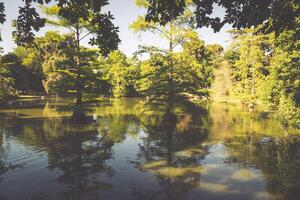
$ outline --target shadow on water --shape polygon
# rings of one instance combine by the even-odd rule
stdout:
[[[89,106],[85,112],[88,119],[78,123],[72,119],[72,110],[67,100],[53,99],[41,102],[45,107],[28,107],[0,109],[0,198],[15,199],[176,199],[236,199],[298,199],[300,188],[299,182],[300,176],[300,137],[296,134],[283,134],[274,121],[267,118],[261,119],[261,113],[249,113],[235,107],[220,105],[206,108],[182,99],[175,99],[172,104],[158,100],[151,100],[150,103],[139,99],[101,99],[95,107]],[[94,121],[92,115],[98,116]]]

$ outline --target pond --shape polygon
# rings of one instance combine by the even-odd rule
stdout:
[[[267,114],[258,110],[250,112],[238,105],[216,103],[200,107],[185,102],[175,103],[171,110],[160,103],[149,103],[137,98],[111,99],[102,98],[100,102],[91,105],[87,111],[89,118],[82,123],[74,122],[70,117],[71,113],[65,107],[70,101],[62,99],[31,99],[15,102],[10,106],[0,109],[0,199],[118,199],[207,199],[244,199],[300,199],[300,133],[296,130],[283,130],[277,120],[267,118]]]

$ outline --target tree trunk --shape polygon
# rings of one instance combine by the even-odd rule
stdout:
[[[79,24],[76,29],[76,35],[75,33],[76,41],[76,54],[77,54],[75,58],[76,62],[76,75],[75,80],[76,98],[76,102],[75,107],[73,111],[73,119],[76,120],[80,120],[84,119],[85,115],[82,99],[82,87],[83,87],[81,78],[80,69],[80,33]]]
[[[77,89],[76,94],[76,105],[82,105],[82,92],[80,88],[80,86],[76,86],[76,91]]]
[[[80,39],[80,33],[79,26],[76,30],[76,46],[77,50],[76,61],[77,74],[76,75],[76,85],[75,83],[76,91],[76,105],[82,105],[82,87],[80,71]]]
[[[251,95],[252,99],[254,99],[255,89],[255,69],[253,66],[252,73],[252,82]]]
[[[173,63],[172,56],[174,48],[173,43],[173,28],[173,23],[171,20],[169,28],[170,35],[169,40],[169,48],[168,52],[170,57],[169,75],[168,79],[169,78],[168,83],[170,88],[167,95],[168,95],[168,102],[172,107],[173,101],[173,97],[175,94],[173,93],[175,93],[173,81]]]

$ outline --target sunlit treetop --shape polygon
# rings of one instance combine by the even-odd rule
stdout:
[[[46,20],[40,16],[36,9],[33,5],[35,3],[42,5],[48,4],[50,2],[54,2],[59,9],[57,14],[67,22],[73,25],[82,26],[82,21],[86,21],[85,26],[92,32],[90,40],[90,45],[96,45],[102,50],[103,54],[108,54],[111,48],[112,50],[116,49],[120,41],[118,35],[118,27],[115,27],[112,21],[114,19],[110,12],[102,12],[102,8],[108,4],[108,0],[23,0],[24,6],[19,8],[19,15],[17,19],[14,23],[16,29],[13,33],[14,38],[17,45],[24,45],[30,43],[34,41],[35,32],[41,30],[39,29],[45,26]]]
[[[198,28],[199,27],[211,26],[215,31],[219,31],[227,22],[235,28],[239,29],[244,28],[249,28],[253,26],[262,26],[261,30],[265,32],[272,32],[279,33],[287,29],[291,30],[297,26],[297,20],[299,24],[300,8],[299,0],[256,0],[258,1],[250,0],[192,0],[195,8],[194,16],[194,20],[196,20]],[[164,25],[171,20],[175,19],[183,13],[187,4],[187,0],[147,0],[148,4],[146,20],[158,22]],[[213,16],[214,9],[217,5],[225,9],[225,16],[222,18]]]

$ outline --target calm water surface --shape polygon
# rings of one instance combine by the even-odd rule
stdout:
[[[300,134],[295,130],[283,130],[277,121],[266,118],[266,113],[257,111],[250,113],[239,106],[216,104],[201,108],[185,103],[174,105],[171,111],[160,104],[150,105],[139,99],[104,99],[97,105],[91,106],[88,112],[90,118],[83,123],[72,122],[69,117],[70,113],[64,108],[68,101],[59,99],[21,101],[7,108],[0,108],[0,199],[16,200],[27,199],[133,199],[173,199],[231,199],[300,199]],[[98,116],[95,123],[92,119],[93,113]]]

